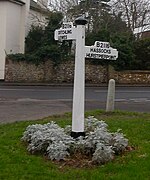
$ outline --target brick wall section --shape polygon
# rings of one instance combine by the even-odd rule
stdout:
[[[43,64],[41,64],[37,66],[33,64],[24,62],[20,62],[12,61],[7,59],[6,61],[5,76],[5,81],[8,82],[39,82],[60,83],[72,83],[74,78],[74,61],[63,63],[56,67],[54,67],[52,62],[51,61],[47,61]],[[111,66],[108,68],[98,65],[91,65],[87,60],[86,62],[86,73],[85,77],[87,83],[99,84],[103,83],[107,83],[108,79],[112,79],[111,78],[115,79],[116,83],[119,84],[143,84],[150,85],[150,71],[115,71]]]

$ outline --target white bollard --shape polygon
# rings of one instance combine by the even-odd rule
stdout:
[[[110,79],[109,82],[108,88],[107,99],[106,108],[106,112],[109,112],[114,111],[114,107],[115,95],[115,80],[114,79]]]

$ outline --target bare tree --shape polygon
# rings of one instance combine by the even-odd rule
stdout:
[[[78,0],[49,0],[48,7],[49,5],[50,10],[54,11],[58,11],[63,13],[65,16],[68,10],[69,9],[77,5],[78,5]]]
[[[49,16],[50,11],[48,10],[47,3],[48,3],[47,0],[38,0],[37,2],[33,1],[30,2],[30,11],[29,11],[27,24],[26,27],[27,25],[26,35],[27,35],[32,26],[39,26],[43,28],[43,30],[48,23],[48,20],[47,19]]]
[[[94,18],[95,20],[94,16],[98,18],[102,14],[99,12],[107,6],[108,8],[107,2],[111,0],[49,0],[49,6],[52,11],[59,11],[63,13],[64,17],[66,20],[73,21],[76,17],[81,16],[83,16],[87,18],[93,18],[88,20],[90,21],[93,21]]]
[[[127,26],[133,31],[134,31],[134,29],[138,27],[143,27],[143,29],[145,25],[150,25],[150,1],[148,0],[112,0],[112,4],[113,10],[115,13],[122,13],[122,18],[127,22]]]

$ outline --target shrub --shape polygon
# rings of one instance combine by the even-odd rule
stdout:
[[[86,136],[77,138],[78,139],[73,139],[70,135],[71,130],[71,126],[67,126],[65,129],[61,128],[55,123],[53,122],[42,125],[38,124],[28,126],[25,131],[23,135],[22,140],[28,143],[27,150],[32,153],[41,152],[45,154],[46,153],[49,159],[54,160],[59,160],[63,159],[64,160],[67,156],[78,153],[78,152],[87,155],[91,157],[93,162],[99,164],[103,164],[112,160],[115,154],[120,154],[125,150],[128,145],[128,141],[123,134],[118,131],[114,133],[110,133],[107,128],[108,125],[103,121],[98,121],[95,117],[89,116],[85,121],[85,130]]]
[[[93,155],[92,161],[99,164],[103,164],[110,161],[114,159],[114,155],[113,157],[114,152],[111,147],[112,146],[107,146],[102,143],[98,143],[96,147],[96,149]]]
[[[25,40],[25,52],[28,53],[32,53],[36,51],[42,44],[43,39],[42,41],[42,39],[44,35],[44,29],[43,31],[42,27],[34,26],[32,26]]]
[[[8,54],[7,57],[9,59],[19,61],[25,61],[26,57],[25,58],[25,54],[19,53],[15,54]]]
[[[135,41],[134,45],[135,61],[133,62],[134,64],[134,68],[138,70],[150,70],[150,38],[146,38],[148,39],[143,39]]]

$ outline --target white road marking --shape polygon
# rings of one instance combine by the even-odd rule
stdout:
[[[129,102],[149,102],[150,100],[150,99],[146,98],[133,98],[129,99],[115,99],[116,102],[124,102],[122,101],[126,102],[124,101]]]
[[[127,99],[115,99],[116,102],[127,101]]]
[[[126,92],[126,90],[122,91],[121,90],[117,90],[116,93],[150,93],[150,91],[134,91],[136,90],[131,91],[127,90]],[[108,92],[106,91],[108,90],[96,90],[93,92],[98,93]]]
[[[146,102],[150,100],[147,98],[133,98],[135,99],[130,99],[130,101],[139,102]]]

